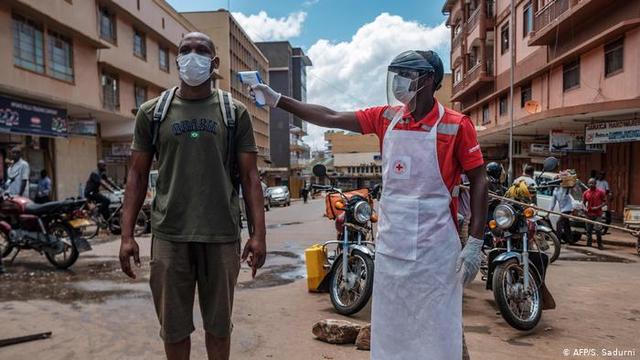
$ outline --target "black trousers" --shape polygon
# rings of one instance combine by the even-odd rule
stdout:
[[[570,219],[569,219],[565,217],[560,217],[556,225],[558,235],[560,239],[561,240],[568,243],[571,239],[571,230]],[[563,214],[570,214],[573,212],[569,211],[567,212],[563,212]]]
[[[111,202],[110,201],[107,197],[103,195],[98,192],[93,192],[95,193],[89,193],[85,194],[85,197],[90,200],[95,202],[100,208],[100,211],[102,215],[105,220],[108,220],[111,215],[110,213],[109,206]]]
[[[600,226],[596,227],[595,225],[590,223],[586,223],[587,241],[587,246],[591,246],[592,242],[592,235],[595,230],[595,232],[597,240],[597,244],[600,248],[602,245],[602,227]],[[591,216],[587,216],[591,220],[597,221],[601,221],[601,217]]]

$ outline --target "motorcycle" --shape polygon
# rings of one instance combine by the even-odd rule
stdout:
[[[18,249],[11,258],[11,263],[22,250],[34,250],[44,255],[50,263],[59,269],[66,269],[72,266],[78,258],[80,253],[91,250],[91,246],[82,235],[83,229],[91,224],[79,212],[85,200],[69,200],[49,202],[44,204],[36,204],[27,198],[19,196],[11,196],[3,189],[0,202],[0,256],[5,257],[10,256],[14,249]]]
[[[378,185],[370,191],[366,189],[344,192],[340,189],[329,185],[321,185],[315,184],[311,187],[317,191],[323,191],[327,192],[326,196],[328,217],[334,219],[337,232],[337,240],[324,242],[321,249],[326,256],[325,268],[329,270],[318,286],[318,291],[328,291],[333,305],[337,312],[343,315],[351,315],[360,311],[368,302],[371,296],[373,288],[375,245],[372,224],[377,222],[377,216],[373,209],[373,201],[380,189]],[[314,175],[321,178],[326,176],[326,168],[320,164],[313,167]]]
[[[116,235],[121,235],[121,219],[124,195],[124,190],[120,189],[116,189],[116,191],[109,194],[110,201],[109,210],[110,215],[106,220],[100,210],[101,205],[88,200],[82,209],[87,211],[91,219],[96,225],[95,232],[89,236],[89,240],[95,237],[99,234],[100,229],[108,229],[111,234]],[[143,206],[136,219],[134,230],[134,236],[140,236],[147,232],[149,228],[149,214],[150,210],[145,206]]]
[[[536,243],[535,239],[537,228],[534,209],[510,203],[503,202],[495,207],[493,218],[489,223],[489,227],[492,233],[494,246],[489,252],[487,258],[488,269],[486,279],[486,288],[493,291],[495,301],[499,308],[502,316],[508,324],[517,329],[525,331],[533,329],[539,322],[542,315],[542,310],[555,309],[555,302],[545,283],[546,272],[550,263],[549,257]],[[557,167],[557,158],[548,158],[545,162],[545,169],[550,168],[554,163]]]

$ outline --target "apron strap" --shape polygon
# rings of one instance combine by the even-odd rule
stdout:
[[[401,120],[404,113],[405,107],[403,107],[397,111],[385,133],[385,137],[386,136],[388,132],[393,130],[400,120]],[[433,129],[435,128],[437,134],[437,128],[444,116],[445,112],[444,106],[438,102],[438,109],[439,115],[437,120],[435,124],[432,128]]]

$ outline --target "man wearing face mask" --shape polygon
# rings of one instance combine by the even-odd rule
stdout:
[[[168,359],[189,359],[191,334],[194,330],[193,313],[195,290],[197,286],[209,359],[228,359],[232,326],[231,319],[234,290],[240,266],[240,211],[237,184],[241,184],[253,226],[242,256],[253,269],[253,275],[264,264],[266,252],[262,189],[256,164],[257,153],[250,116],[244,105],[231,99],[228,93],[212,88],[212,77],[219,64],[214,45],[209,37],[201,33],[189,33],[180,42],[177,64],[181,81],[179,87],[143,104],[137,113],[123,212],[121,249],[119,255],[122,269],[129,277],[136,278],[129,261],[132,256],[136,265],[140,265],[138,245],[133,237],[135,220],[145,198],[149,171],[155,154],[158,167],[157,189],[151,217],[152,241],[150,272],[150,284]]]
[[[462,288],[474,278],[478,271],[487,207],[487,186],[483,160],[474,127],[468,117],[443,107],[433,96],[440,87],[443,76],[443,63],[434,51],[406,51],[397,56],[388,67],[387,83],[388,105],[351,112],[338,112],[322,106],[303,103],[277,93],[266,85],[253,86],[252,91],[262,91],[269,106],[278,107],[319,126],[344,129],[364,134],[375,133],[380,139],[383,162],[383,192],[379,206],[379,234],[376,240],[376,267],[373,285],[371,359],[460,359],[462,355]],[[463,171],[468,176],[470,184],[471,221],[468,241],[461,252],[456,225],[457,204],[455,188]]]

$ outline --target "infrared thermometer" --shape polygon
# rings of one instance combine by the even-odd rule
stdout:
[[[242,83],[251,87],[251,86],[263,83],[258,71],[243,71],[238,73],[239,78]],[[265,98],[263,92],[259,90],[253,90],[255,95],[256,104],[261,107],[265,105]]]

